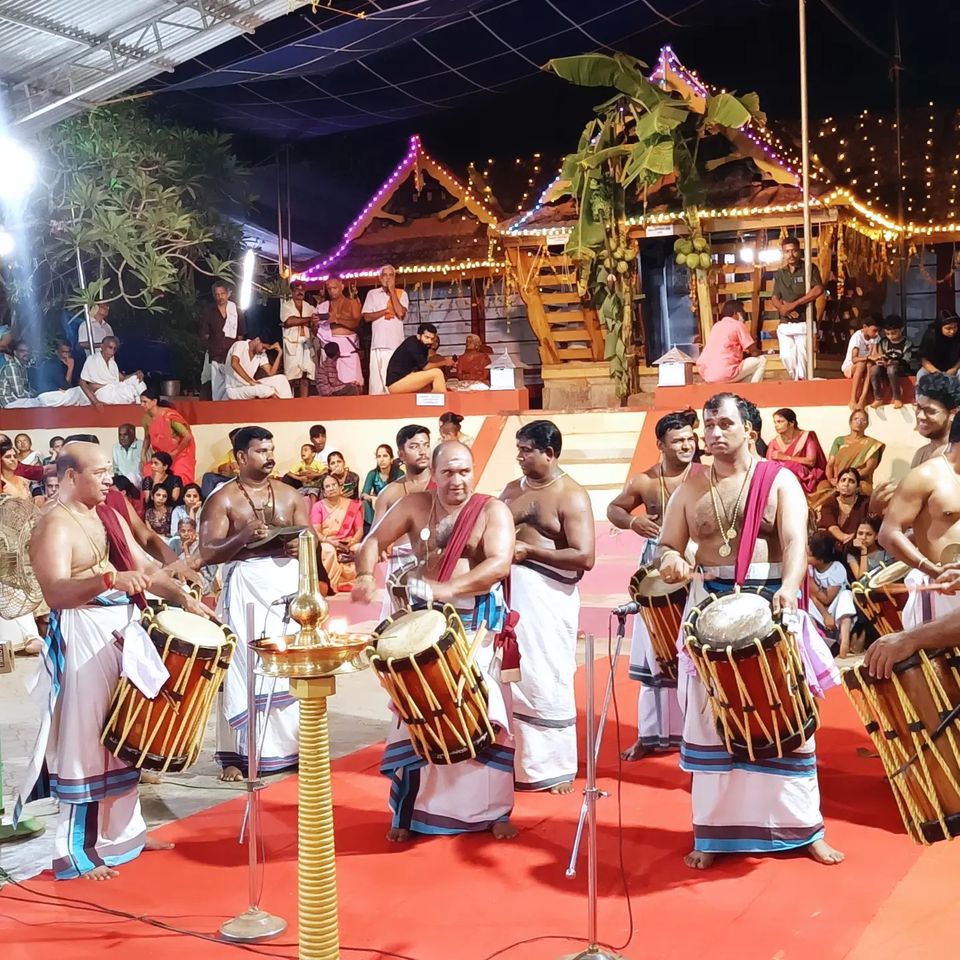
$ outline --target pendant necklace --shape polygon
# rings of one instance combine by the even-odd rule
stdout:
[[[725,559],[730,556],[732,552],[731,542],[737,538],[739,532],[737,526],[744,496],[756,461],[752,459],[733,507],[732,517],[728,514],[717,486],[715,469],[711,466],[710,479],[710,494],[715,516],[723,544],[718,548],[718,554]]]

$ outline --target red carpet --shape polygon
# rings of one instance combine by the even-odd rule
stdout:
[[[955,906],[960,846],[943,844],[925,851],[906,839],[878,761],[858,757],[856,748],[869,745],[841,691],[833,691],[824,709],[825,727],[818,736],[821,785],[828,840],[846,852],[848,861],[837,867],[820,867],[802,855],[725,859],[707,873],[690,872],[680,860],[690,846],[688,777],[679,771],[675,754],[623,766],[623,849],[632,895],[635,933],[625,956],[715,960],[820,958],[938,960],[956,957],[960,920]],[[549,934],[582,938],[586,928],[585,874],[570,882],[564,875],[581,796],[518,795],[515,819],[523,833],[514,843],[498,843],[488,835],[423,840],[403,849],[385,842],[387,782],[376,773],[381,749],[375,746],[335,764],[336,815],[342,939],[345,957],[371,960],[391,951],[418,960],[484,960],[499,951],[512,960],[559,957],[579,949],[573,941],[547,940],[505,949],[514,942]],[[221,921],[246,907],[245,850],[235,842],[243,802],[234,800],[164,829],[160,835],[177,843],[175,852],[144,854],[109,884],[56,883],[43,877],[28,884],[32,894],[7,886],[0,894],[4,960],[82,960],[106,957],[170,960],[230,956],[231,946],[189,939],[136,922],[43,901],[35,892],[87,900],[212,935]],[[255,947],[260,955],[296,957],[296,781],[291,779],[264,790],[263,824],[267,848],[262,904],[290,921],[292,931],[276,942]],[[600,803],[600,934],[603,941],[621,945],[630,931],[618,867],[615,726],[611,718],[601,765],[602,786],[614,795]],[[625,746],[634,735],[636,685],[620,681],[620,739]]]

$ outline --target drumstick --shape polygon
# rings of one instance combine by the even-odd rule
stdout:
[[[462,695],[469,673],[477,652],[487,632],[486,621],[482,621],[476,632],[474,639],[468,651],[466,659],[463,663],[463,672],[458,682],[455,699],[458,703]]]
[[[873,590],[881,590],[888,593],[896,595],[915,592],[946,592],[946,585],[934,583],[912,585],[904,584],[891,584],[873,588]]]

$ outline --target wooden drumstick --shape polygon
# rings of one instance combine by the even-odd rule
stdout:
[[[905,584],[891,584],[879,587],[872,588],[872,589],[889,593],[894,595],[907,594],[914,592],[946,592],[946,585],[933,583],[911,585]]]
[[[459,701],[462,695],[467,679],[469,670],[475,660],[476,654],[485,637],[487,630],[486,621],[482,621],[476,632],[474,639],[468,651],[466,659],[463,664],[464,671],[461,676],[458,682],[455,700]]]

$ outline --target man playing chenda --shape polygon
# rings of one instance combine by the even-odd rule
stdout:
[[[381,552],[399,539],[408,536],[421,565],[416,582],[407,583],[411,596],[455,605],[467,631],[476,631],[483,622],[489,629],[475,657],[487,684],[489,717],[497,733],[496,740],[472,758],[447,766],[428,764],[415,752],[406,728],[398,718],[389,735],[381,771],[392,780],[390,799],[392,819],[388,840],[408,841],[413,833],[450,834],[490,830],[497,839],[510,839],[518,833],[509,821],[513,805],[514,751],[505,693],[497,679],[493,638],[507,620],[501,582],[509,575],[515,544],[513,520],[509,508],[495,498],[474,494],[473,460],[470,449],[456,441],[437,446],[432,460],[437,489],[406,495],[376,523],[359,549],[352,600],[367,603],[375,592],[373,569]]]
[[[628,482],[624,489],[607,509],[608,520],[617,528],[631,531],[646,539],[639,563],[646,566],[654,562],[666,505],[674,493],[694,469],[701,470],[692,462],[697,450],[697,439],[686,414],[672,413],[661,418],[654,427],[661,459]],[[646,625],[642,617],[635,615],[630,660],[630,678],[641,683],[638,701],[638,734],[636,742],[622,754],[624,760],[637,760],[651,753],[679,747],[682,735],[683,720],[677,700],[677,682],[660,670]],[[634,515],[633,511],[643,504],[646,515]]]
[[[709,399],[703,408],[706,452],[714,458],[711,469],[688,477],[671,499],[665,514],[658,552],[661,576],[668,583],[690,582],[689,608],[703,600],[707,593],[726,594],[743,585],[762,585],[773,591],[773,612],[797,621],[796,634],[811,691],[818,696],[840,680],[827,647],[797,603],[806,574],[807,503],[795,476],[774,462],[756,460],[750,450],[749,408],[740,397],[724,392]],[[694,848],[684,861],[694,869],[708,869],[718,853],[753,853],[805,848],[816,863],[835,864],[844,858],[824,840],[813,737],[798,749],[774,760],[748,761],[728,753],[714,723],[705,688],[685,651],[680,653],[678,693],[684,720],[681,767],[692,774]],[[697,576],[683,555],[690,540],[697,542]]]
[[[591,502],[584,488],[559,467],[562,437],[555,423],[541,419],[525,424],[516,434],[517,459],[524,477],[507,485],[500,497],[510,508],[516,527],[516,544],[510,580],[509,605],[520,617],[515,629],[523,668],[520,679],[513,685],[513,715],[516,744],[516,787],[521,791],[549,790],[557,795],[571,792],[577,771],[576,703],[574,685],[580,606],[578,583],[595,562],[595,535]]]
[[[138,547],[125,520],[104,503],[114,475],[109,456],[95,443],[75,441],[65,444],[55,464],[60,483],[58,498],[44,510],[30,539],[31,563],[51,612],[41,682],[49,687],[49,707],[44,717],[17,814],[25,801],[49,795],[60,801],[53,869],[59,880],[81,876],[100,881],[118,876],[114,868],[135,858],[144,849],[165,849],[171,847],[148,839],[138,797],[140,770],[108,753],[99,740],[121,672],[122,652],[114,637],[137,627],[138,607],[143,607],[145,590],[205,617],[210,613]]]
[[[219,614],[241,640],[241,651],[247,643],[246,606],[251,602],[255,606],[254,629],[257,638],[294,632],[298,626],[286,616],[285,600],[296,594],[298,587],[297,538],[275,535],[280,528],[306,527],[309,521],[307,500],[282,481],[270,479],[275,466],[273,434],[259,426],[247,426],[236,432],[232,441],[240,475],[218,488],[205,503],[200,516],[200,555],[204,565],[224,564]],[[257,677],[257,733],[261,741],[260,770],[272,773],[298,764],[299,705],[289,692],[288,680]],[[217,759],[222,768],[221,780],[241,780],[245,772],[249,730],[246,657],[240,653],[232,659],[220,698]]]

